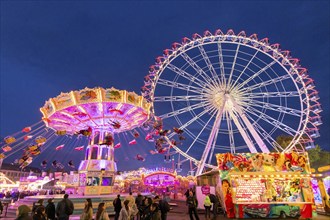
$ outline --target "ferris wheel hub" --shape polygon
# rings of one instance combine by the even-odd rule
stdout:
[[[244,105],[242,101],[247,99],[247,97],[244,97],[243,92],[236,86],[229,89],[223,84],[219,84],[215,87],[206,88],[205,93],[206,100],[208,101],[208,106],[212,106],[210,107],[219,110],[223,105],[226,111],[231,110],[233,107],[232,102],[229,101],[225,102],[227,101],[225,100],[233,99],[237,103],[240,105]],[[224,101],[226,104],[224,106]]]

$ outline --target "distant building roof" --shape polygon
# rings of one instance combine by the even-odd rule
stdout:
[[[7,170],[20,171],[22,170],[21,169],[18,165],[14,165],[7,163],[3,163],[0,170],[2,171],[3,170]],[[22,171],[25,172],[29,172],[31,171],[35,173],[41,173],[41,169],[34,167],[25,167]]]

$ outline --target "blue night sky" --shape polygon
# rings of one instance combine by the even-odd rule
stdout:
[[[23,128],[40,120],[42,116],[39,110],[46,100],[63,92],[90,87],[114,87],[139,93],[143,82],[143,77],[148,74],[148,68],[163,51],[176,41],[180,42],[183,37],[209,30],[213,32],[219,28],[225,31],[232,29],[237,33],[244,29],[248,36],[256,32],[260,39],[268,37],[271,43],[280,43],[282,48],[292,51],[292,56],[300,59],[302,66],[308,68],[311,77],[315,80],[316,88],[319,92],[323,110],[321,114],[323,123],[320,127],[321,137],[315,140],[323,149],[330,150],[329,114],[330,56],[330,1],[214,1],[105,1],[1,1],[1,42],[0,127],[0,136],[3,137],[15,133]],[[126,166],[119,162],[119,169],[133,169],[142,165],[133,161]],[[149,155],[144,165],[152,168],[152,157]]]

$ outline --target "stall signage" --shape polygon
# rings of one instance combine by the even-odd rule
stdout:
[[[201,188],[202,194],[206,195],[210,194],[210,186],[208,185],[203,185]]]

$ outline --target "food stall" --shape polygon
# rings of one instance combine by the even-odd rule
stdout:
[[[211,194],[219,196],[221,187],[220,182],[219,173],[218,169],[214,169],[212,170],[204,173],[198,176],[197,177],[197,184],[195,188],[195,191],[196,197],[198,201],[198,209],[205,209],[204,205],[204,201],[207,194],[211,193]]]
[[[221,154],[217,154],[217,159],[221,182],[222,196],[224,205],[229,218],[286,218],[286,217],[303,219],[312,218],[313,211],[312,206],[314,202],[314,198],[311,185],[311,178],[309,162],[307,153],[300,153],[293,152],[289,153],[256,153],[234,154],[229,153]]]

